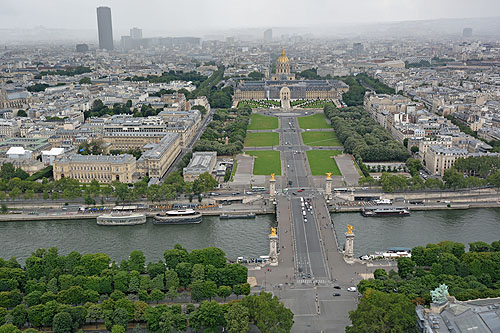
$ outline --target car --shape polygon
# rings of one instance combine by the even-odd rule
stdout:
[[[308,273],[307,276],[309,278],[311,278],[311,273]]]
[[[304,218],[304,223],[307,223],[307,218]]]
[[[341,289],[341,287],[336,285],[337,286],[332,287],[335,289]]]
[[[348,287],[347,290],[349,292],[356,292],[357,290],[357,288],[355,287]]]
[[[339,293],[333,293],[332,296],[337,297],[342,295]]]
[[[304,192],[302,191],[304,190],[301,189],[297,190],[297,192]]]
[[[288,181],[288,185],[292,185],[294,183],[291,181],[292,180]]]
[[[247,191],[246,193],[247,195],[251,195],[254,193],[250,191]]]
[[[293,195],[298,195],[294,192],[292,192]]]

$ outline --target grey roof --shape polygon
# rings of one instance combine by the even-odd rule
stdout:
[[[211,163],[217,156],[217,152],[194,152],[190,162],[188,166],[183,169],[184,174],[200,174],[208,171]]]
[[[170,149],[170,148],[178,138],[180,134],[174,133],[166,133],[164,137],[157,143],[153,146],[151,150],[148,150],[141,155],[140,160],[149,159],[155,159],[159,158]]]
[[[133,155],[129,154],[113,155],[88,155],[73,154],[69,155],[62,156],[58,161],[60,163],[68,163],[72,162],[83,163],[87,162],[90,163],[108,163],[119,164],[128,163],[135,159]]]

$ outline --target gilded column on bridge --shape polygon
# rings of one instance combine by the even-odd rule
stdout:
[[[331,173],[326,173],[327,177],[326,176],[325,187],[325,199],[328,201],[333,199],[332,190],[332,184],[333,180],[331,176],[333,174]]]
[[[276,197],[276,182],[275,175],[273,172],[269,181],[269,187],[270,201],[273,202],[275,201]]]
[[[277,266],[278,264],[278,257],[277,259],[278,253],[278,243],[277,228],[273,227],[272,229],[271,227],[271,234],[269,235],[270,243],[270,251],[269,255],[270,265],[273,266]]]
[[[354,228],[352,225],[347,225],[348,230],[345,234],[346,238],[344,253],[344,260],[348,263],[353,263],[354,261],[354,238],[355,236],[353,232]]]

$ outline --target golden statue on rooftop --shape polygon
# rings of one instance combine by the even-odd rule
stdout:
[[[354,228],[353,226],[348,224],[347,226],[348,232],[347,230],[347,234],[352,235],[353,233]]]
[[[277,229],[276,227],[272,227],[271,229],[271,233],[270,236],[276,236],[277,234]]]

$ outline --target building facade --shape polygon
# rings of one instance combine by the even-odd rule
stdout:
[[[167,133],[158,143],[152,144],[150,148],[143,153],[137,162],[137,169],[141,177],[147,176],[153,178],[162,178],[175,160],[181,151],[180,139],[180,135],[176,133]]]
[[[445,171],[451,168],[454,164],[457,159],[467,157],[467,150],[453,147],[430,146],[426,154],[425,164],[427,169],[434,175],[444,176]]]
[[[133,183],[136,170],[136,161],[135,157],[129,154],[117,155],[85,155],[74,154],[67,155],[55,160],[53,164],[53,171],[54,179],[58,180],[65,177],[75,179],[82,183],[89,183],[94,179],[101,183],[110,183],[117,181],[124,183]]]
[[[99,42],[99,48],[109,50],[107,51],[112,51],[114,47],[113,46],[112,19],[111,16],[111,9],[108,7],[98,7],[97,10],[98,32]]]
[[[254,81],[243,81],[236,87],[233,99],[236,101],[249,100],[260,100],[264,99],[281,100],[316,99],[336,99],[349,90],[349,86],[343,82],[338,80],[295,80],[295,75],[291,73],[290,62],[283,48],[282,55],[277,59],[276,69],[276,73],[272,75],[270,80]]]
[[[185,182],[191,182],[197,179],[202,174],[206,172],[210,174],[212,173],[217,161],[217,152],[194,152],[190,162],[188,166],[183,169],[183,174]]]

